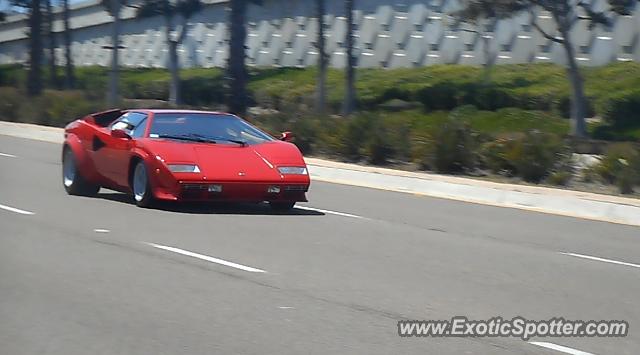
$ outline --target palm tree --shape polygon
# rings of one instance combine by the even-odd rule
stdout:
[[[156,16],[160,16],[164,18],[165,22],[165,36],[168,47],[169,57],[169,68],[171,79],[169,100],[171,105],[175,106],[181,104],[179,68],[177,49],[184,39],[188,31],[188,22],[191,17],[202,9],[202,2],[199,0],[143,0],[142,4],[138,7],[137,16],[140,18]],[[181,30],[175,34],[175,19],[178,15],[181,19]]]
[[[263,0],[231,0],[229,4],[230,8],[229,23],[230,34],[229,55],[227,68],[230,91],[228,101],[229,111],[239,115],[245,115],[247,107],[247,98],[246,85],[248,81],[248,75],[245,62],[246,56],[245,44],[247,35],[246,24],[246,13],[248,5],[251,3],[262,6]]]
[[[29,25],[30,37],[30,56],[27,86],[27,94],[30,96],[40,96],[43,87],[42,82],[42,72],[41,68],[43,55],[42,26],[42,21],[41,0],[31,0],[30,3]]]
[[[46,0],[46,10],[47,20],[46,18],[48,45],[48,59],[50,80],[50,84],[56,89],[59,85],[56,63],[55,52],[56,45],[55,34],[53,30],[54,20],[54,16],[52,4],[52,0]]]
[[[353,51],[354,49],[354,38],[353,34],[354,20],[353,16],[355,0],[345,0],[345,9],[347,21],[347,28],[345,41],[346,43],[346,54],[347,58],[346,73],[346,82],[345,97],[343,107],[343,115],[350,115],[355,109],[356,92],[355,87],[355,59]]]
[[[69,23],[70,13],[69,4],[69,0],[62,0],[63,4],[63,19],[64,27],[63,38],[65,50],[65,86],[68,90],[75,86],[75,82],[73,62],[71,50],[71,31]]]
[[[615,14],[626,15],[631,7],[635,5],[636,0],[606,0],[610,5],[608,9],[600,10],[592,5],[590,1],[559,0],[464,0],[462,12],[466,20],[476,20],[482,18],[510,18],[528,12],[530,17],[530,25],[549,41],[561,45],[565,52],[567,60],[567,75],[572,89],[571,112],[571,135],[580,138],[587,136],[586,116],[587,112],[587,100],[584,87],[584,80],[576,58],[576,51],[571,34],[575,25],[581,21],[587,21],[590,31],[599,25],[607,27],[611,26],[611,16]],[[538,23],[537,9],[542,9],[548,12],[555,23],[555,28],[545,28]]]
[[[112,49],[112,53],[111,68],[109,78],[109,86],[108,101],[109,105],[113,107],[117,105],[119,101],[119,95],[118,91],[119,83],[119,55],[120,43],[119,39],[120,35],[120,13],[122,8],[126,1],[127,0],[102,0],[102,4],[107,10],[113,18],[111,38],[112,36],[112,45],[104,48]]]
[[[28,10],[29,42],[29,51],[30,55],[29,62],[29,70],[27,76],[27,94],[30,96],[39,96],[42,91],[42,72],[41,68],[43,55],[42,26],[42,4],[41,0],[12,0],[11,4]]]
[[[326,53],[326,42],[324,34],[324,24],[325,6],[326,8],[325,0],[316,0],[316,6],[318,22],[317,42],[316,46],[318,53],[318,76],[317,81],[316,104],[316,111],[320,114],[324,114],[326,105],[326,81],[328,60]]]

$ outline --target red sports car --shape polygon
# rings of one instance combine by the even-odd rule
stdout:
[[[287,132],[278,140],[234,115],[225,113],[175,110],[113,110],[89,115],[66,125],[62,157],[64,189],[71,195],[95,195],[101,187],[133,194],[137,206],[148,207],[158,200],[185,201],[219,201],[268,202],[275,210],[289,210],[298,202],[305,201],[310,180],[303,156],[294,144],[288,142],[291,136]]]

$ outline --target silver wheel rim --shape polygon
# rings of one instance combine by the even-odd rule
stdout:
[[[146,170],[143,164],[141,163],[137,165],[135,170],[133,182],[133,190],[136,201],[140,202],[145,197],[146,191],[147,181]]]
[[[72,151],[69,149],[67,149],[64,156],[63,163],[63,182],[66,187],[70,187],[74,183],[76,172],[74,157]]]

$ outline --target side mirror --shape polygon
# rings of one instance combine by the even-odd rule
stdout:
[[[294,138],[294,136],[292,132],[287,131],[282,133],[280,139],[282,141],[288,142],[292,142]]]
[[[127,139],[131,139],[131,137],[128,133],[121,129],[114,129],[112,130],[111,131],[111,136],[116,138]]]

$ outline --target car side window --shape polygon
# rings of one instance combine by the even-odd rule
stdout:
[[[143,113],[135,112],[128,112],[123,115],[114,122],[111,126],[111,130],[120,129],[125,131],[134,138],[137,130],[140,138],[144,132],[144,124],[146,121],[147,115]]]
[[[135,127],[131,135],[134,138],[140,138],[144,136],[146,125],[146,118],[145,118]]]

